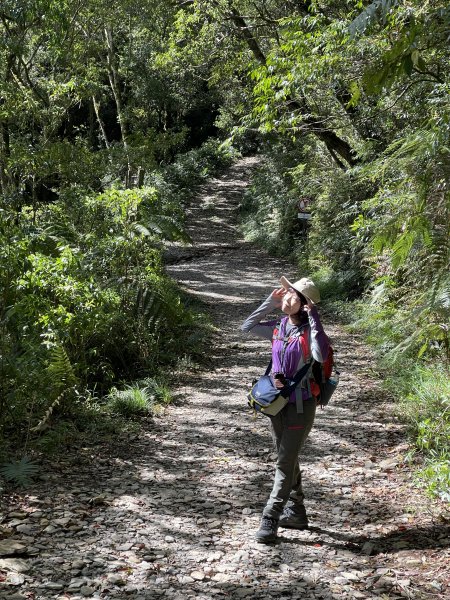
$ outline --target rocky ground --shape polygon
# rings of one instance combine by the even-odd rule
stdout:
[[[194,243],[192,247],[173,246],[167,250],[167,270],[187,291],[203,301],[217,329],[211,340],[211,370],[185,373],[176,394],[177,400],[164,414],[148,424],[141,435],[132,434],[109,446],[93,444],[54,460],[48,473],[22,495],[5,496],[0,531],[0,597],[19,600],[102,598],[134,599],[169,598],[174,600],[222,598],[291,599],[386,598],[441,599],[450,597],[449,530],[435,506],[412,485],[410,470],[403,460],[408,448],[403,431],[382,391],[370,354],[359,336],[348,333],[327,315],[322,319],[334,345],[342,372],[340,385],[329,407],[320,411],[302,457],[307,508],[311,525],[310,531],[280,530],[279,542],[273,546],[258,545],[253,538],[272,481],[274,458],[265,416],[254,419],[246,407],[247,384],[266,367],[268,343],[240,335],[239,325],[276,284],[281,273],[296,278],[293,267],[267,256],[264,251],[243,241],[235,225],[235,212],[256,159],[239,160],[223,177],[207,183],[190,209],[188,224]]]

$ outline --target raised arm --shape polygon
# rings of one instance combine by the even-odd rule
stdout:
[[[262,321],[266,315],[278,308],[279,308],[280,302],[278,298],[274,297],[272,293],[244,322],[241,327],[241,331],[266,339],[272,339],[273,328],[275,327],[277,320]]]

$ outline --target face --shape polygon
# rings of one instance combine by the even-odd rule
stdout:
[[[289,288],[283,297],[281,309],[285,314],[290,315],[296,314],[302,308],[302,303],[299,297],[296,292],[293,288]]]

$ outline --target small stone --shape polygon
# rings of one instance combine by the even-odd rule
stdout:
[[[0,570],[3,569],[9,571],[13,571],[19,573],[24,573],[30,570],[30,565],[25,560],[16,558],[9,558],[5,559],[0,559]]]
[[[348,580],[353,581],[358,581],[361,579],[355,573],[347,572],[342,572],[344,573],[340,574]]]
[[[58,591],[63,589],[64,586],[62,584],[55,582],[45,582],[38,587],[41,587],[50,590]]]
[[[120,575],[114,574],[109,574],[107,577],[108,582],[112,584],[113,585],[122,586],[126,585],[126,583],[124,579]]]
[[[363,545],[361,549],[361,554],[370,555],[374,554],[375,548],[374,544],[371,542],[366,541]]]
[[[26,550],[26,546],[15,541],[7,539],[0,541],[0,556],[8,556],[22,553]]]
[[[43,531],[45,533],[53,533],[57,531],[57,528],[51,525],[50,525],[46,527],[45,528]]]
[[[212,577],[213,581],[215,581],[221,583],[225,583],[230,581],[232,577],[231,575],[224,573],[218,573]]]
[[[94,588],[87,586],[82,586],[80,590],[80,592],[83,596],[87,597],[92,596],[95,592],[95,588]]]
[[[69,523],[71,520],[71,518],[61,518],[59,519],[54,519],[53,522],[55,524],[64,527],[69,524]]]
[[[233,594],[240,598],[248,597],[249,596],[254,595],[254,591],[253,589],[245,588],[241,588],[233,591]]]
[[[21,524],[16,527],[16,531],[17,531],[26,535],[32,535],[35,530],[35,527],[31,525],[27,524]]]
[[[167,535],[164,539],[167,543],[171,543],[175,542],[175,538],[173,536]]]
[[[86,565],[86,564],[83,560],[77,559],[78,560],[74,560],[71,564],[71,567],[74,569],[83,569]]]
[[[84,585],[86,584],[86,579],[82,578],[74,578],[69,582],[69,586],[68,586],[70,590],[75,590],[80,588]]]
[[[205,573],[201,571],[194,571],[189,575],[195,580],[202,581],[205,577]]]
[[[397,466],[399,463],[398,459],[394,458],[389,458],[380,462],[379,465],[382,469],[389,470]]]
[[[6,582],[10,585],[14,585],[14,586],[23,584],[25,580],[25,576],[23,574],[14,572],[9,572],[6,578]]]

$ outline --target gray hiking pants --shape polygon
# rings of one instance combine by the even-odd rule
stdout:
[[[299,453],[312,427],[316,411],[316,402],[312,399],[303,401],[303,413],[298,413],[295,404],[288,404],[276,415],[270,418],[271,422],[272,437],[278,454],[273,488],[262,515],[274,518],[279,518],[287,501],[291,499],[294,504],[302,504],[304,498],[302,489],[301,476],[298,459]]]

